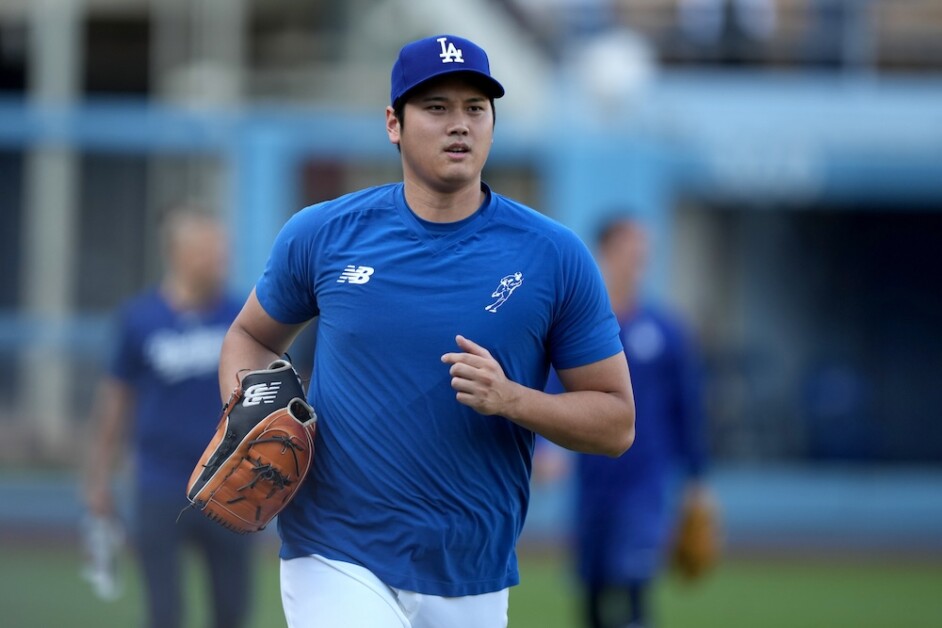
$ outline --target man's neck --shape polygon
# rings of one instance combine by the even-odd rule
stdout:
[[[169,274],[161,283],[160,290],[173,309],[180,311],[197,310],[201,309],[216,299],[217,293],[200,289]]]
[[[480,180],[453,191],[439,191],[406,179],[404,191],[406,201],[410,209],[420,218],[427,221],[440,223],[457,222],[474,214],[481,206],[485,197]]]
[[[637,296],[635,292],[626,288],[614,288],[609,285],[609,297],[613,310],[617,316],[622,317],[634,311],[637,306]]]

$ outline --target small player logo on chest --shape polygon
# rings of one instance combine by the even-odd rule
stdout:
[[[523,274],[519,271],[501,278],[497,287],[491,295],[492,298],[497,300],[483,308],[492,313],[496,313],[498,308],[506,302],[517,288],[521,286],[523,282]]]

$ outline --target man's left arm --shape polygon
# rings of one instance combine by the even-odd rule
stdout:
[[[693,337],[686,329],[680,328],[675,331],[672,342],[673,354],[673,383],[672,418],[678,455],[683,467],[682,471],[692,484],[699,483],[705,474],[708,461],[703,369],[700,353]]]
[[[567,392],[550,394],[524,386],[508,379],[499,363],[485,348],[462,336],[455,339],[461,351],[444,354],[441,361],[451,365],[452,386],[459,402],[485,415],[500,415],[532,431],[561,446],[574,451],[616,457],[628,450],[634,439],[634,403],[627,362],[622,352],[605,359],[579,367],[556,371]]]

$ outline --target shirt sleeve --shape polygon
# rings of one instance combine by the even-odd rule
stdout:
[[[624,350],[619,335],[619,326],[611,306],[601,273],[586,246],[574,234],[562,251],[560,274],[560,301],[550,337],[550,352],[552,365],[559,370],[587,365],[612,356]]]
[[[703,373],[699,352],[693,339],[685,328],[677,328],[673,333],[675,376],[674,415],[676,423],[678,439],[677,445],[684,469],[689,477],[701,477],[705,472],[707,464],[707,449],[703,389]]]
[[[314,232],[309,219],[311,207],[296,214],[286,223],[275,240],[263,273],[256,285],[256,296],[267,313],[282,324],[293,324],[304,322],[318,315],[319,311],[314,291],[314,266],[313,252]]]

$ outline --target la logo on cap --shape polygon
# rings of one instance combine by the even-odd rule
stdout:
[[[456,48],[453,42],[448,42],[446,48],[447,37],[442,37],[437,39],[441,46],[442,53],[439,55],[442,59],[442,63],[451,63],[453,62],[464,63],[464,61],[461,49]]]

